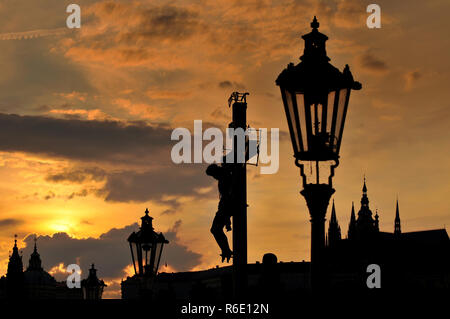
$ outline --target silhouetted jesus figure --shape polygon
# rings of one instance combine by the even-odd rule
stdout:
[[[228,240],[223,230],[225,226],[227,231],[231,231],[232,201],[232,178],[231,171],[224,162],[221,166],[214,164],[209,165],[206,171],[206,174],[218,180],[218,187],[220,199],[218,206],[218,210],[215,216],[210,230],[222,251],[221,255],[222,257],[222,262],[226,259],[228,263],[232,256],[232,252],[229,246]]]

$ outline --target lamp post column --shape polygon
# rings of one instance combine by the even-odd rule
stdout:
[[[342,72],[329,63],[330,59],[326,52],[326,42],[329,38],[324,34],[318,31],[319,23],[315,16],[311,24],[311,32],[302,36],[305,41],[305,47],[299,63],[295,65],[291,62],[278,76],[276,83],[280,88],[294,152],[295,162],[300,169],[304,188],[300,193],[305,197],[311,217],[311,285],[314,290],[321,287],[326,283],[324,259],[325,236],[325,217],[330,198],[335,191],[332,187],[332,179],[335,169],[339,164],[339,155],[351,90],[361,90],[361,84],[353,79],[349,66],[345,66]],[[303,162],[315,163],[315,184],[307,183]],[[331,164],[330,173],[327,184],[320,182],[319,168],[321,163]],[[309,175],[314,176],[312,169]]]
[[[238,133],[233,138],[233,143],[234,157],[232,186],[233,192],[234,205],[233,224],[233,283],[234,297],[241,298],[246,295],[248,282],[247,277],[247,184],[245,156],[244,163],[239,163],[238,160],[239,157],[237,153],[239,149]],[[247,105],[244,94],[244,99],[233,102],[232,109],[232,117],[234,129],[242,129],[245,133],[246,127],[246,115]]]
[[[300,193],[304,196],[308,207],[311,218],[311,280],[311,286],[315,292],[326,286],[326,275],[324,267],[324,258],[323,254],[325,246],[325,217],[330,198],[335,191],[330,185],[324,184],[307,184]]]

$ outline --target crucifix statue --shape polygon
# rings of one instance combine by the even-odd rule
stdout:
[[[218,182],[218,186],[220,201],[219,199],[218,209],[215,216],[210,230],[221,250],[222,263],[225,259],[228,263],[232,256],[232,252],[229,246],[228,240],[224,232],[224,226],[227,231],[231,231],[232,203],[232,172],[229,165],[224,162],[220,165],[214,164],[209,165],[206,171],[206,174],[215,178]]]

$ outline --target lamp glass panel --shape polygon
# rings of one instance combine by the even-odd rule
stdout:
[[[162,254],[163,242],[158,242],[156,245],[156,253],[154,267],[153,271],[156,275],[160,261],[161,255]]]
[[[154,244],[151,242],[147,242],[142,246],[146,248],[145,249],[143,253],[145,255],[146,265],[151,265],[151,259],[153,252],[153,248]]]
[[[143,251],[142,250],[141,243],[139,242],[137,242],[136,245],[137,256],[138,268],[139,273],[143,273],[143,262],[144,262],[143,258],[144,258],[142,254]]]
[[[291,123],[293,131],[296,149],[296,150],[293,151],[300,150],[299,136],[298,127],[298,120],[296,116],[295,115],[294,106],[292,98],[292,96],[288,90],[285,90],[286,99],[289,116]]]
[[[312,105],[311,106],[311,115],[312,133],[313,135],[317,135],[321,132],[322,128],[322,114],[323,108],[321,104],[314,104]]]
[[[336,140],[340,138],[340,134],[341,128],[343,124],[343,118],[345,107],[346,98],[348,89],[341,89],[339,92],[339,98],[337,107],[336,126],[335,134]],[[334,143],[333,144],[333,150],[336,150],[336,145],[338,142]]]
[[[145,266],[149,264],[150,262],[151,250],[147,250],[143,249],[143,254],[145,262],[144,264]]]
[[[298,112],[300,123],[301,136],[303,145],[303,151],[307,152],[309,148],[308,149],[307,133],[306,135],[307,130],[306,121],[306,115],[305,108],[304,95],[300,93],[297,93],[296,96],[297,104],[298,108]]]
[[[333,113],[335,97],[336,94],[335,91],[331,91],[328,95],[327,105],[326,112],[326,132],[330,134],[331,134],[332,124],[333,117]],[[334,144],[334,138],[331,142]]]
[[[134,264],[134,268],[135,267],[137,274],[139,271],[138,258],[137,247],[136,243],[131,243],[130,247],[131,247]]]

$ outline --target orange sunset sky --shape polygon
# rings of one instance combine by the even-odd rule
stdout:
[[[172,165],[170,132],[177,127],[192,128],[194,120],[203,120],[205,126],[226,127],[232,116],[226,101],[232,91],[248,91],[248,123],[254,127],[280,128],[280,166],[277,174],[261,176],[254,166],[248,167],[248,262],[260,260],[265,252],[274,252],[281,261],[309,260],[310,223],[308,211],[300,190],[299,170],[294,165],[287,125],[278,88],[275,84],[276,77],[289,62],[297,63],[303,49],[302,35],[309,32],[312,16],[317,15],[321,31],[329,36],[327,52],[332,64],[341,69],[348,63],[356,80],[362,82],[363,90],[352,92],[341,151],[341,162],[334,179],[336,211],[343,232],[346,236],[352,201],[359,210],[363,175],[366,175],[371,210],[380,214],[380,230],[393,232],[396,200],[398,195],[403,231],[442,228],[450,223],[449,178],[450,123],[449,0],[376,1],[382,8],[382,29],[368,29],[366,7],[374,1],[352,0],[285,0],[273,1],[259,0],[171,1],[149,0],[124,1],[64,0],[0,0],[0,275],[4,275],[16,233],[26,267],[35,233],[45,269],[62,281],[65,265],[79,262],[85,273],[90,263],[95,262],[100,277],[109,285],[104,297],[119,297],[120,280],[130,274],[130,257],[126,240],[148,206],[157,231],[163,231],[171,242],[162,259],[162,272],[206,269],[219,264],[219,250],[208,230],[219,201],[215,182],[204,174],[205,164]],[[80,5],[82,12],[82,29],[66,29],[66,7],[74,2]]]

